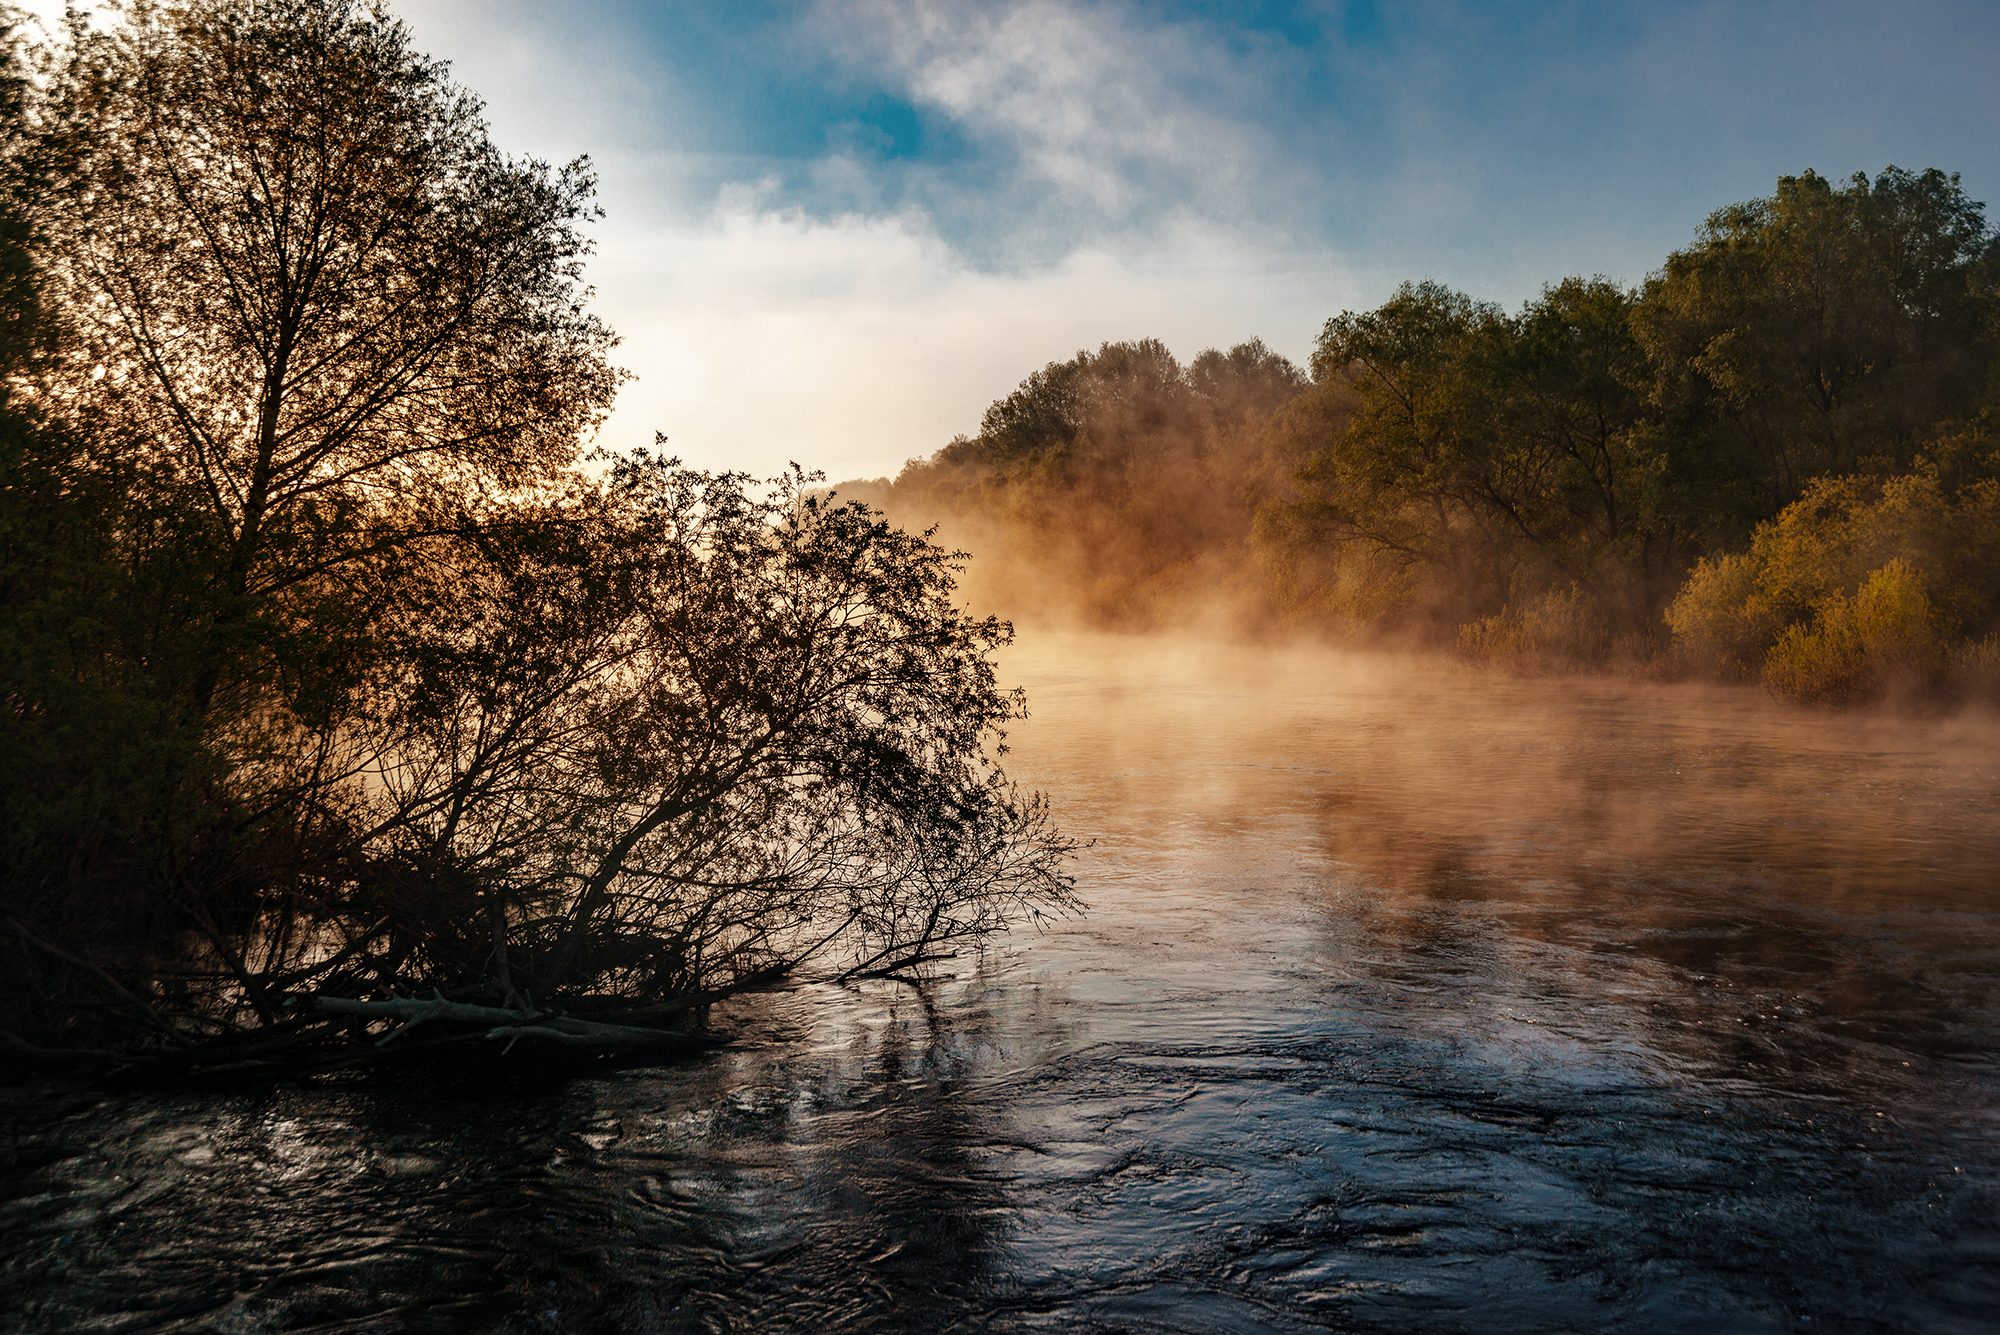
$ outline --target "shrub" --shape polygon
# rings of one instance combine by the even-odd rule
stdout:
[[[1922,578],[1900,557],[1872,573],[1854,598],[1836,592],[1819,603],[1813,622],[1788,625],[1766,656],[1763,673],[1766,684],[1779,694],[1802,703],[1849,703],[1876,697],[1890,691],[1936,687],[1947,656],[1947,644]]]
[[[1590,599],[1574,586],[1566,590],[1550,591],[1519,606],[1511,606],[1499,613],[1464,625],[1459,630],[1460,652],[1475,660],[1525,673],[1600,662],[1610,649],[1610,638]]]
[[[1777,622],[1769,600],[1758,588],[1763,566],[1749,554],[1727,554],[1700,561],[1664,616],[1684,655],[1705,671],[1731,678],[1754,675],[1775,632]]]
[[[1788,698],[1828,702],[1856,701],[1920,685],[1933,690],[1977,672],[1945,671],[1955,646],[1991,633],[2000,616],[2000,483],[1985,477],[1948,486],[1943,469],[1934,468],[1885,480],[1855,477],[1816,480],[1801,499],[1756,531],[1748,551],[1701,561],[1665,614],[1680,653],[1699,667],[1728,677],[1759,678]]]

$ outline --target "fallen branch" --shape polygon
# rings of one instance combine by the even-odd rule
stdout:
[[[385,1000],[350,999],[320,995],[314,999],[318,1009],[334,1014],[404,1021],[390,1038],[423,1021],[435,1019],[479,1026],[484,1031],[476,1036],[488,1040],[538,1038],[570,1046],[617,1050],[672,1048],[687,1050],[707,1046],[707,1042],[679,1032],[599,1022],[550,1013],[521,1012],[442,999],[396,998]]]

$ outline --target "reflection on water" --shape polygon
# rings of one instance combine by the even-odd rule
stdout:
[[[2000,733],[1991,720],[1840,719],[1771,710],[1750,692],[1490,679],[1380,660],[1242,650],[1169,659],[1145,641],[1041,640],[1009,662],[1036,707],[1013,737],[1016,776],[1049,790],[1068,828],[1097,840],[1079,867],[1090,918],[999,946],[929,993],[806,986],[729,1007],[738,1043],[683,1066],[502,1090],[439,1073],[264,1090],[7,1104],[0,1195],[0,1329],[581,1331],[782,1330],[1991,1330],[2000,1307]]]

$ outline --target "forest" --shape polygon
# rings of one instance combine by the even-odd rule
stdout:
[[[1113,342],[1034,372],[986,411],[977,429],[888,478],[837,487],[976,552],[969,588],[980,604],[1019,618],[1135,630],[1204,628],[1230,634],[1318,634],[1346,642],[1447,650],[1506,670],[1615,670],[1760,682],[1782,697],[1815,706],[2000,696],[2000,240],[1954,174],[1891,168],[1839,184],[1812,172],[1779,178],[1772,196],[1723,207],[1636,289],[1602,278],[1564,277],[1514,313],[1431,281],[1405,283],[1379,308],[1329,318],[1303,370],[1255,340],[1180,364],[1159,340]]]
[[[803,471],[762,482],[653,456],[584,454],[623,377],[580,275],[595,209],[590,168],[507,157],[491,142],[478,105],[380,9],[341,0],[201,0],[129,9],[121,26],[30,46],[11,10],[0,124],[0,674],[0,1040],[12,1070],[84,1064],[123,1078],[247,1069],[313,1069],[458,1051],[672,1052],[705,1042],[697,1014],[720,998],[794,975],[915,980],[1001,926],[1073,908],[1066,839],[996,763],[1021,696],[998,685],[992,657],[1010,628],[959,610],[951,554],[857,506],[823,502]]]

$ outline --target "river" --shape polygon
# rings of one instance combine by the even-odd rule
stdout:
[[[929,989],[805,985],[720,1008],[734,1043],[680,1066],[495,1087],[440,1073],[112,1097],[9,1093],[0,1213],[0,1330],[369,1331],[1991,1331],[2000,1323],[2000,726],[1992,719],[1825,716],[1778,708],[1748,689],[1482,676],[1427,662],[1303,650],[1183,649],[1112,637],[1037,636],[1007,658],[1034,711],[1013,733],[1010,772],[1049,793],[1064,828],[1094,841],[1076,867],[1088,917],[1015,933]]]

